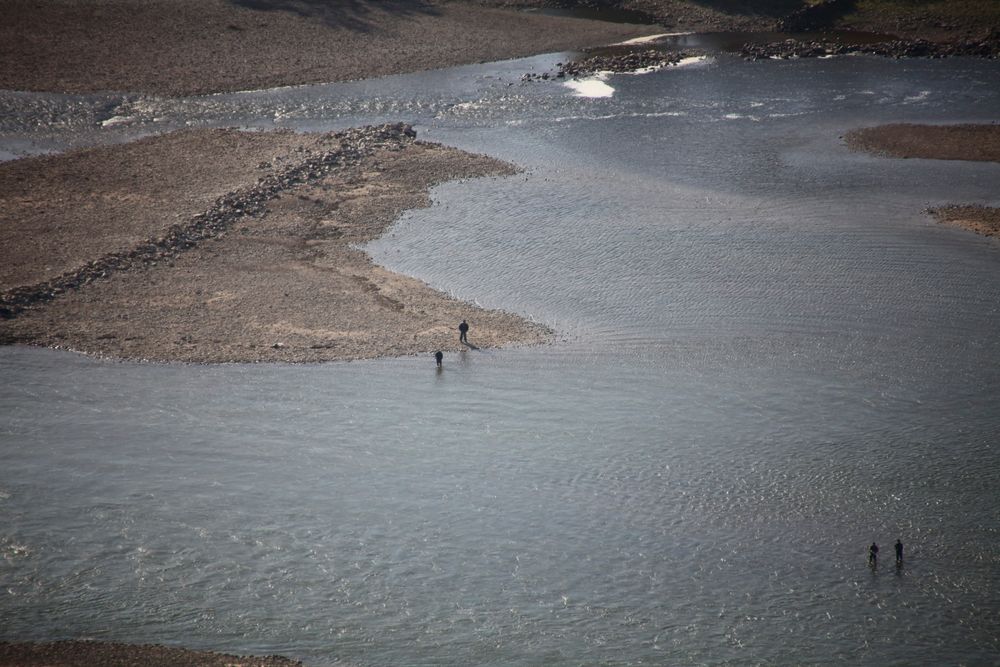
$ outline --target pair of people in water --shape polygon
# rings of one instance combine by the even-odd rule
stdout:
[[[869,549],[869,565],[876,567],[877,563],[879,548],[877,544],[873,542]],[[903,559],[903,545],[898,538],[895,546],[896,566],[902,565]]]

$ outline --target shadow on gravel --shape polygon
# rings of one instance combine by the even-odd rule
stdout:
[[[440,11],[429,3],[419,0],[229,0],[235,6],[261,11],[281,11],[293,13],[306,18],[321,21],[330,27],[350,30],[358,32],[371,32],[377,29],[380,18],[387,13],[399,16],[438,15]]]
[[[691,0],[693,4],[717,11],[724,14],[739,15],[764,16],[774,18],[783,17],[802,8],[804,4],[803,0]]]

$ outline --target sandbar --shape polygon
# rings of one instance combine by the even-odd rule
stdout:
[[[851,149],[898,159],[926,159],[1000,162],[1000,125],[992,124],[924,125],[920,124],[889,124],[852,130],[845,135],[844,140]],[[981,235],[995,237],[1000,235],[1000,208],[979,205],[956,204],[947,206],[930,208],[928,212],[939,222],[969,230]]]
[[[278,656],[241,656],[154,645],[134,645],[109,642],[77,641],[59,641],[47,643],[9,642],[0,642],[0,667],[119,667],[132,666],[153,667],[175,667],[179,665],[203,667],[293,667],[302,663]]]
[[[416,140],[412,129],[401,124],[356,129],[334,134],[298,134],[290,131],[188,130],[142,139],[128,144],[81,149],[54,156],[33,157],[0,164],[0,214],[9,222],[0,231],[0,343],[44,346],[118,359],[170,362],[320,362],[467,350],[458,340],[457,325],[465,318],[470,324],[469,342],[479,349],[548,341],[550,330],[514,314],[481,308],[453,299],[418,280],[379,267],[357,246],[382,234],[405,209],[430,206],[429,187],[456,178],[510,176],[517,168],[495,159]]]

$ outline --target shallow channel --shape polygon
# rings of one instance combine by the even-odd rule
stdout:
[[[429,357],[308,366],[199,366],[110,363],[47,350],[0,348],[0,504],[4,589],[0,639],[91,638],[293,656],[311,665],[832,664],[991,663],[1000,652],[998,453],[1000,374],[1000,244],[934,223],[920,212],[925,206],[958,201],[998,205],[999,165],[877,158],[848,152],[839,137],[851,127],[896,121],[990,122],[1000,109],[999,63],[963,59],[894,61],[866,57],[750,62],[719,56],[649,74],[603,76],[611,96],[584,98],[559,82],[520,83],[520,73],[552,67],[565,53],[366,82],[175,100],[127,98],[131,117],[88,98],[4,97],[8,105],[47,110],[54,121],[41,130],[5,119],[0,147],[29,152],[76,142],[115,141],[188,123],[326,129],[385,119],[415,122],[421,137],[512,160],[526,170],[516,177],[451,183],[434,190],[435,206],[408,214],[369,250],[378,261],[464,299],[533,316],[559,332],[552,346],[453,354],[437,374]],[[870,571],[864,556],[873,539],[883,547],[883,563]],[[896,569],[889,554],[897,537],[906,544],[905,565]]]

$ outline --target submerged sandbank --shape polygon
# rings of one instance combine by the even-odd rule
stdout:
[[[911,158],[1000,162],[1000,125],[989,124],[933,125],[907,124],[889,124],[853,130],[845,135],[845,141],[851,149],[888,157],[907,159]],[[938,222],[964,228],[986,236],[1000,236],[1000,208],[975,205],[953,205],[928,209]]]
[[[931,125],[899,123],[852,130],[845,135],[845,140],[852,149],[901,158],[916,158],[979,161],[1000,161],[1000,125],[990,124]]]
[[[428,188],[454,178],[510,175],[515,167],[491,158],[414,140],[410,127],[397,125],[318,135],[228,130],[183,131],[118,146],[100,147],[0,164],[0,211],[9,222],[0,233],[0,307],[0,342],[48,346],[121,359],[200,362],[311,362],[396,356],[462,349],[455,326],[464,318],[471,322],[470,343],[482,348],[547,341],[549,330],[510,313],[485,310],[450,298],[417,280],[384,270],[354,246],[380,236],[405,209],[429,206]]]
[[[928,209],[928,211],[938,222],[963,228],[984,236],[993,237],[1000,237],[1000,208],[970,205],[953,205]]]
[[[0,667],[120,667],[133,665],[147,667],[174,667],[181,665],[204,667],[288,667],[301,666],[301,662],[278,656],[239,656],[203,651],[198,651],[155,645],[136,645],[108,642],[76,641],[60,641],[45,643],[23,642],[16,643],[0,642]]]

